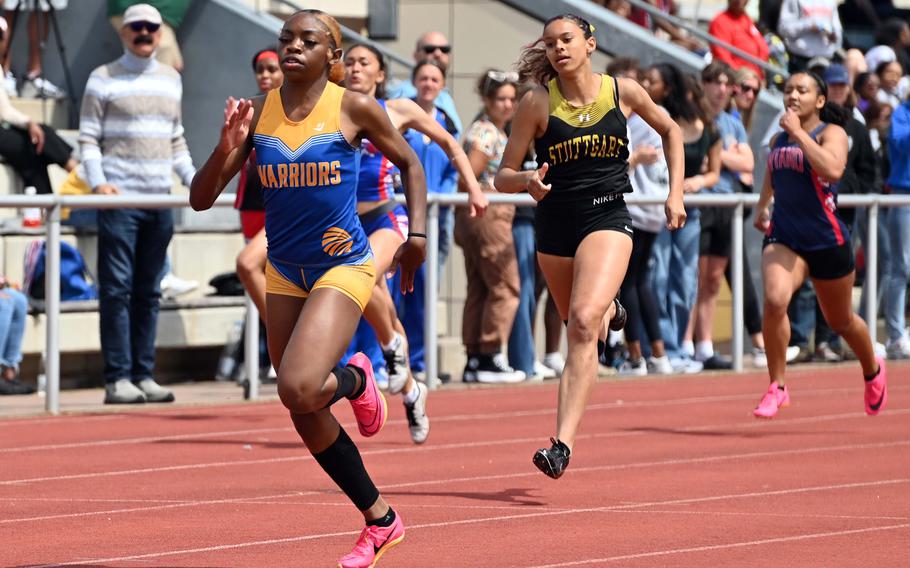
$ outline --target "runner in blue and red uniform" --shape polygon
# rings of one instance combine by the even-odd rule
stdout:
[[[827,85],[821,77],[811,73],[797,73],[789,78],[784,89],[785,114],[780,121],[782,131],[772,139],[767,171],[755,218],[756,228],[765,232],[762,267],[765,299],[763,329],[771,384],[754,413],[758,418],[772,418],[780,407],[789,405],[789,392],[785,384],[786,352],[791,330],[786,310],[793,294],[807,277],[812,280],[821,309],[830,327],[845,339],[861,363],[865,381],[865,411],[874,416],[884,407],[887,399],[885,362],[875,355],[866,324],[852,309],[852,294],[855,272],[849,231],[836,212],[837,184],[845,168],[848,152],[847,135],[841,126],[848,117],[847,110],[827,102]],[[769,213],[772,197],[774,201],[773,213]]]

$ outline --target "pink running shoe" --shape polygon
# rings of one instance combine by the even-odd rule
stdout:
[[[337,568],[373,568],[384,553],[398,544],[404,539],[405,531],[400,515],[396,515],[394,522],[388,527],[366,526],[361,533],[359,539],[351,552],[339,561]]]
[[[866,414],[872,416],[877,415],[886,406],[887,400],[887,375],[885,361],[880,355],[876,360],[880,367],[879,373],[873,380],[865,382],[865,390],[864,397]]]
[[[790,401],[789,392],[785,386],[783,390],[778,388],[778,384],[775,380],[770,385],[767,391],[762,398],[759,404],[753,411],[754,416],[758,418],[773,418],[777,413],[779,408],[789,406]]]
[[[350,401],[361,434],[365,437],[372,437],[380,432],[387,418],[387,403],[376,382],[371,362],[365,354],[359,352],[350,358],[348,365],[355,367],[361,371],[366,383],[363,393],[357,398]]]

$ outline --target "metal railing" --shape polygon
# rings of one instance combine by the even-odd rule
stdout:
[[[46,195],[42,196],[0,196],[0,208],[39,207],[46,211],[46,233],[47,245],[45,279],[46,298],[45,305],[46,326],[45,369],[47,388],[45,405],[47,413],[60,413],[60,345],[59,341],[60,297],[60,208],[83,209],[124,208],[180,208],[189,206],[188,196],[66,196]],[[743,369],[744,325],[743,310],[743,208],[756,205],[759,196],[754,194],[687,195],[685,204],[693,206],[716,206],[733,208],[731,236],[732,304],[732,348],[733,370],[740,373]],[[425,360],[427,376],[431,382],[438,376],[438,348],[436,306],[438,299],[438,274],[439,206],[467,206],[467,196],[463,194],[446,195],[430,194],[428,198],[427,225],[428,242],[425,275]],[[882,207],[910,206],[910,195],[874,195],[842,195],[838,201],[840,207],[866,207],[869,217],[866,256],[866,321],[877,322],[878,215]],[[249,399],[258,397],[258,313],[248,298],[245,346],[247,376],[250,382]],[[491,204],[535,205],[529,195],[507,195],[495,194],[489,196]],[[661,198],[627,195],[626,202],[632,204],[663,204]],[[234,195],[221,195],[214,206],[229,207],[234,203]],[[872,339],[876,342],[876,324],[868,326]],[[404,202],[404,196],[396,196],[399,201]]]

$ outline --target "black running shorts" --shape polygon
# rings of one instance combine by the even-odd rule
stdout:
[[[733,208],[712,206],[710,207],[701,207],[701,223],[699,249],[699,256],[713,256],[725,258],[730,258],[732,247],[732,230]]]
[[[563,257],[574,257],[578,246],[587,235],[597,231],[608,230],[617,231],[627,235],[631,239],[633,232],[631,218],[624,201],[623,194],[617,193],[599,197],[592,197],[569,202],[539,203],[535,211],[535,229],[538,252]]]
[[[835,280],[843,277],[854,271],[855,263],[852,248],[849,242],[838,246],[819,250],[807,251],[802,251],[781,242],[765,237],[763,244],[763,248],[771,244],[781,244],[791,249],[799,256],[804,259],[808,266],[809,276],[814,279],[825,280]]]

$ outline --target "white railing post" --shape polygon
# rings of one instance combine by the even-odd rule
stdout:
[[[743,270],[743,256],[744,252],[743,239],[743,219],[744,205],[741,196],[734,208],[732,226],[732,248],[731,259],[733,324],[732,335],[732,367],[735,372],[743,372],[744,325]]]
[[[59,203],[47,208],[45,254],[45,309],[46,335],[45,358],[46,393],[45,403],[46,411],[50,414],[56,415],[60,413],[60,355],[59,332],[60,294],[60,207]]]
[[[440,204],[431,193],[428,197],[427,220],[427,254],[424,269],[425,276],[424,280],[425,288],[424,352],[426,381],[428,386],[431,390],[438,387],[438,352],[437,329],[438,277],[439,210]]]
[[[866,300],[865,313],[871,341],[874,347],[877,341],[878,313],[877,290],[878,284],[877,277],[878,255],[878,245],[877,241],[878,229],[879,203],[877,199],[867,207],[868,217],[867,237],[866,264],[865,272]]]
[[[258,399],[260,382],[259,375],[259,314],[256,306],[249,294],[245,294],[246,312],[244,343],[244,362],[248,384],[248,389],[245,393],[247,399],[254,400]]]

